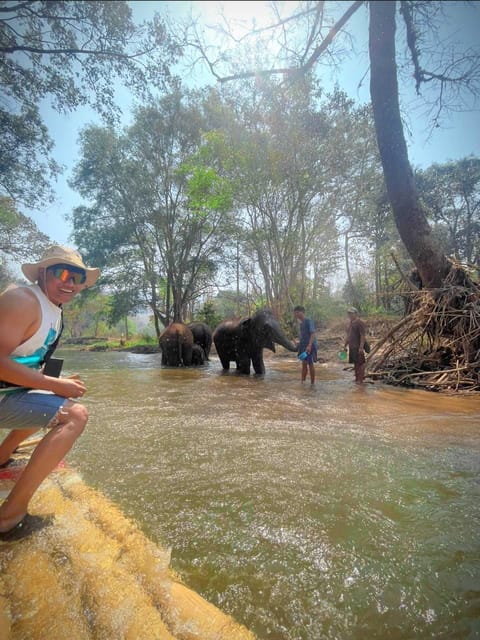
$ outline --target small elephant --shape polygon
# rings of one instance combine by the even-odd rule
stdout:
[[[174,367],[183,366],[192,366],[193,334],[186,324],[180,322],[176,323],[174,322],[167,326],[161,334],[159,338],[159,343],[162,353],[161,365]]]
[[[192,349],[192,366],[200,366],[204,364],[206,359],[204,350],[203,350],[202,346],[199,345],[194,343]]]
[[[213,340],[224,371],[230,368],[230,361],[235,361],[238,373],[249,374],[251,363],[256,374],[265,374],[265,369],[263,358],[263,347],[275,352],[275,343],[279,344],[292,352],[297,352],[297,347],[284,334],[279,323],[275,318],[270,310],[266,309],[257,312],[251,317],[247,318],[226,320],[219,324],[213,333]]]
[[[206,323],[196,321],[190,323],[187,325],[191,330],[193,335],[194,343],[201,346],[203,350],[205,359],[209,361],[209,356],[211,348],[212,342],[212,332],[210,328]]]

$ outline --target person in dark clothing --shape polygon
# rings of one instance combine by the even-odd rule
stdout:
[[[350,321],[348,327],[344,347],[348,347],[349,357],[349,363],[354,364],[355,383],[362,384],[365,376],[365,361],[366,325],[359,317],[359,311],[354,307],[350,307],[347,312]]]
[[[294,316],[300,324],[299,331],[298,354],[306,352],[307,356],[302,362],[302,366],[301,379],[302,383],[306,380],[307,370],[309,373],[312,386],[315,381],[315,371],[314,364],[317,360],[317,351],[318,347],[316,338],[314,322],[309,318],[305,317],[305,308],[299,305],[294,308]]]

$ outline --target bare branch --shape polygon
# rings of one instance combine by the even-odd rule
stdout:
[[[320,45],[314,52],[310,58],[303,67],[302,71],[309,71],[321,55],[331,43],[337,34],[351,17],[365,2],[365,0],[356,0],[332,28]]]
[[[214,75],[223,83],[233,80],[250,78],[255,77],[266,77],[281,74],[296,76],[309,71],[317,61],[321,54],[325,52],[331,44],[335,37],[352,16],[361,6],[365,4],[365,0],[356,0],[335,24],[310,57],[304,64],[298,67],[280,67],[266,70],[242,72],[219,78],[218,74]]]
[[[417,48],[417,36],[413,20],[409,3],[402,0],[400,4],[400,12],[403,16],[406,26],[407,44],[411,54],[413,65],[414,63],[414,75],[416,83],[416,90],[418,95],[421,83],[424,79],[424,73],[420,66],[419,57],[419,52]]]

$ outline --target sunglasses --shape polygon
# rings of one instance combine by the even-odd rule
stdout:
[[[85,270],[81,268],[69,265],[65,265],[59,264],[47,268],[47,271],[51,272],[55,278],[60,280],[65,283],[71,279],[75,285],[80,285],[85,283],[87,275]]]

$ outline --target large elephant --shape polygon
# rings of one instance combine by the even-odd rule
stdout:
[[[212,342],[212,332],[210,328],[206,323],[196,321],[190,323],[187,325],[191,330],[193,335],[194,343],[201,346],[205,355],[205,359],[209,361],[209,356],[211,348]]]
[[[251,363],[256,374],[265,374],[265,369],[263,358],[263,347],[275,352],[275,342],[291,351],[297,352],[297,347],[284,334],[278,322],[269,309],[258,311],[251,317],[247,318],[226,320],[219,324],[213,333],[213,340],[224,371],[230,368],[230,361],[235,361],[238,373],[249,374]]]
[[[166,327],[159,337],[159,343],[162,353],[162,365],[167,366],[192,366],[192,351],[194,342],[192,332],[186,324],[179,322],[177,323],[172,323]]]

